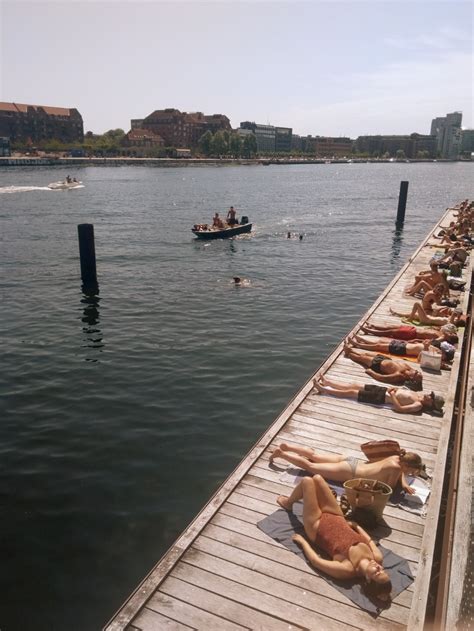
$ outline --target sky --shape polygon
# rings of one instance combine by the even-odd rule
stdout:
[[[101,133],[114,128],[130,129],[130,119],[146,117],[155,110],[173,107],[182,111],[226,114],[235,128],[244,120],[289,127],[298,135],[356,136],[370,134],[429,133],[432,119],[454,111],[463,111],[463,128],[473,128],[473,23],[474,1],[408,0],[335,0],[327,1],[217,0],[213,2],[141,0],[55,0],[0,0],[0,101],[77,108],[84,119],[84,130]]]

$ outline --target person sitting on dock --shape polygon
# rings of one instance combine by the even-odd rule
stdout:
[[[276,447],[270,456],[271,465],[276,458],[280,458],[306,471],[312,475],[318,474],[329,480],[341,482],[360,477],[360,478],[373,479],[389,485],[394,491],[398,484],[402,490],[413,495],[416,491],[408,484],[406,476],[417,476],[423,468],[422,459],[418,454],[401,450],[399,455],[392,455],[377,461],[367,462],[354,457],[337,454],[319,454],[310,448],[283,443]]]
[[[417,327],[413,325],[390,325],[384,326],[367,322],[361,326],[361,330],[365,333],[376,337],[380,336],[393,338],[401,340],[413,340],[434,339],[442,335],[442,329],[435,328]],[[452,326],[451,334],[455,335],[457,330],[454,325],[446,325],[448,326]]]
[[[325,394],[341,398],[353,399],[363,403],[378,405],[389,404],[397,413],[415,414],[425,412],[430,412],[438,415],[442,415],[444,404],[444,398],[434,393],[416,393],[406,388],[388,388],[371,384],[336,382],[322,376],[313,382],[315,388],[319,394]]]
[[[426,340],[418,342],[409,342],[388,338],[376,338],[373,342],[356,335],[350,339],[350,348],[354,352],[356,348],[370,353],[370,356],[383,357],[375,354],[378,353],[386,353],[399,356],[416,357],[419,362],[422,351],[429,351],[432,353],[441,355],[441,368],[450,368],[450,362],[454,359],[455,347],[446,341],[436,343],[436,340]],[[400,363],[396,360],[393,360],[394,363]]]
[[[440,284],[444,287],[443,295],[449,297],[449,286],[446,277],[446,275],[439,271],[437,262],[433,259],[430,263],[430,271],[423,271],[416,275],[413,284],[405,291],[409,295],[415,295],[419,293],[425,293],[433,289],[436,285]]]
[[[227,214],[227,223],[231,226],[238,224],[238,221],[236,217],[236,212],[233,206],[230,206],[230,208]]]
[[[354,345],[353,340],[345,340],[344,345],[344,355],[353,361],[365,367],[366,374],[379,381],[394,385],[404,385],[413,390],[418,391],[422,389],[422,374],[417,370],[407,365],[404,361],[390,358],[372,351],[379,350],[379,352],[390,352],[389,350],[377,349],[358,350]],[[391,340],[393,346],[407,343],[396,340]],[[387,344],[384,348],[389,348],[390,344]]]
[[[347,580],[362,577],[364,590],[368,596],[374,597],[384,602],[389,600],[392,587],[390,578],[382,566],[383,556],[369,535],[358,525],[347,522],[338,503],[326,481],[319,474],[312,477],[305,477],[293,490],[289,497],[281,495],[277,499],[277,505],[290,512],[295,501],[303,500],[303,524],[308,541],[300,534],[293,535],[293,541],[301,547],[309,563],[317,569],[336,579]],[[331,560],[324,559],[313,549],[313,544],[318,546],[330,556]]]

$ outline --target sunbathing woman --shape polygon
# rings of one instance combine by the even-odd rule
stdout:
[[[289,497],[279,495],[277,502],[285,510],[290,511],[295,501],[303,500],[303,521],[305,532],[309,542],[302,535],[296,534],[292,538],[302,549],[308,561],[316,568],[336,579],[345,580],[363,577],[363,588],[369,596],[375,597],[382,601],[389,600],[392,586],[388,575],[382,566],[383,555],[367,533],[358,525],[351,526],[345,519],[341,510],[328,485],[321,476],[317,475],[312,478],[306,477],[296,486]],[[320,546],[333,560],[323,559],[314,549],[311,543]]]
[[[455,350],[454,346],[445,341],[440,343],[435,340],[426,340],[419,342],[408,342],[386,338],[377,338],[373,341],[369,341],[365,338],[355,335],[349,341],[348,346],[354,353],[358,348],[370,352],[370,358],[374,355],[378,358],[377,352],[401,356],[416,357],[419,362],[421,351],[428,350],[435,354],[441,354],[442,367],[448,368],[454,357]]]
[[[422,389],[422,374],[417,370],[411,367],[403,361],[390,358],[369,350],[363,351],[355,349],[349,340],[346,340],[344,344],[344,355],[353,361],[365,367],[366,374],[381,382],[396,385],[405,385],[410,388],[418,391]],[[388,340],[394,344],[405,344],[407,343],[396,340]],[[390,352],[382,349],[379,349],[383,352]]]
[[[413,392],[405,388],[388,388],[372,384],[365,384],[353,383],[347,384],[330,380],[324,376],[320,376],[319,380],[315,379],[313,383],[315,388],[319,394],[326,394],[341,398],[347,398],[356,400],[363,403],[367,403],[377,405],[390,405],[396,412],[413,414],[420,413],[424,411],[432,411],[438,414],[442,414],[444,403],[444,399],[439,395],[435,395],[433,391],[430,394]]]
[[[410,494],[416,493],[414,489],[409,486],[405,476],[416,476],[422,468],[422,459],[418,454],[402,450],[400,455],[393,455],[375,462],[366,462],[357,458],[336,454],[318,454],[308,447],[303,447],[282,443],[272,453],[269,459],[272,464],[275,458],[280,458],[303,469],[313,475],[318,474],[327,479],[342,482],[358,477],[372,479],[386,483],[394,490],[399,482],[402,489]]]
[[[452,340],[457,336],[457,327],[453,324],[448,324],[439,328],[417,327],[413,325],[387,326],[376,325],[368,322],[361,326],[361,330],[369,335],[387,337],[402,340],[418,340],[442,338],[451,343],[458,343]],[[447,339],[450,335],[452,339]]]
[[[416,321],[422,324],[426,324],[434,326],[443,326],[449,324],[459,324],[461,321],[462,311],[458,309],[451,310],[452,312],[450,316],[436,316],[426,312],[421,303],[418,302],[413,305],[411,312],[400,312],[395,310],[390,307],[390,314],[404,318],[411,321]]]

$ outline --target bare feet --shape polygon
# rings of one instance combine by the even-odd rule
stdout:
[[[321,394],[322,390],[322,388],[318,378],[315,378],[313,381],[313,385],[318,394]]]
[[[292,504],[289,503],[289,499],[287,496],[280,495],[277,499],[277,504],[284,509],[291,512]]]
[[[273,463],[274,459],[280,457],[282,453],[282,451],[281,447],[276,447],[270,455],[270,463]]]

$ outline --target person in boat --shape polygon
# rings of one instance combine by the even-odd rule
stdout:
[[[78,181],[75,176],[72,181],[75,183],[78,183]]]
[[[238,221],[236,217],[236,212],[233,206],[230,206],[230,208],[227,214],[227,223],[231,226],[238,224]]]
[[[67,175],[66,179],[66,183],[72,183],[72,177],[71,179],[70,175]]]
[[[360,350],[354,347],[352,340],[345,340],[344,345],[344,355],[353,361],[363,366],[367,375],[381,382],[393,385],[404,385],[413,390],[420,391],[422,388],[422,375],[419,371],[405,363],[404,361],[390,358],[379,354],[373,350]],[[396,340],[392,340],[393,345],[407,343]],[[380,349],[379,352],[390,352],[384,351]],[[386,347],[391,346],[387,343]]]
[[[399,413],[415,414],[425,412],[431,412],[437,415],[442,415],[444,404],[444,398],[434,393],[416,393],[406,388],[385,387],[369,384],[336,382],[320,375],[320,378],[314,380],[313,384],[318,394],[325,394],[341,398],[347,398],[356,400],[362,403],[381,405],[387,404]]]
[[[453,344],[458,343],[457,332],[457,327],[453,324],[447,324],[440,328],[417,327],[413,325],[404,325],[396,326],[392,325],[384,326],[367,322],[361,326],[361,330],[365,333],[377,337],[382,336],[401,340],[414,341],[429,339],[440,339],[440,341],[447,341]]]
[[[401,450],[399,455],[394,455],[372,462],[366,462],[355,457],[338,454],[319,454],[309,447],[302,447],[283,443],[276,447],[270,456],[270,464],[278,457],[314,475],[318,474],[327,479],[342,482],[356,478],[373,479],[387,484],[394,490],[399,483],[403,491],[413,495],[416,491],[409,485],[406,476],[417,476],[423,468],[422,459],[418,454]]]
[[[219,230],[224,228],[224,224],[221,218],[220,217],[218,212],[216,212],[213,218],[213,228],[219,229]]]
[[[432,353],[441,355],[441,368],[449,368],[455,353],[455,347],[447,341],[439,342],[436,340],[426,340],[418,342],[409,342],[388,338],[379,338],[369,341],[356,335],[350,339],[351,350],[360,349],[366,353],[370,353],[370,357],[385,357],[377,355],[377,353],[387,353],[400,356],[415,357],[420,361],[422,351],[429,351]],[[397,363],[405,363],[392,360]],[[382,365],[385,362],[381,361]]]
[[[382,564],[384,557],[369,535],[358,525],[347,522],[338,503],[326,481],[319,474],[312,477],[305,477],[293,490],[289,497],[281,495],[277,499],[277,505],[290,512],[295,501],[303,500],[303,522],[307,540],[299,534],[293,535],[293,541],[301,547],[309,563],[319,570],[336,579],[349,580],[360,577],[363,579],[363,588],[367,595],[382,601],[389,601],[392,587],[390,579]],[[313,544],[318,546],[330,556],[331,560],[324,559],[313,549]]]

